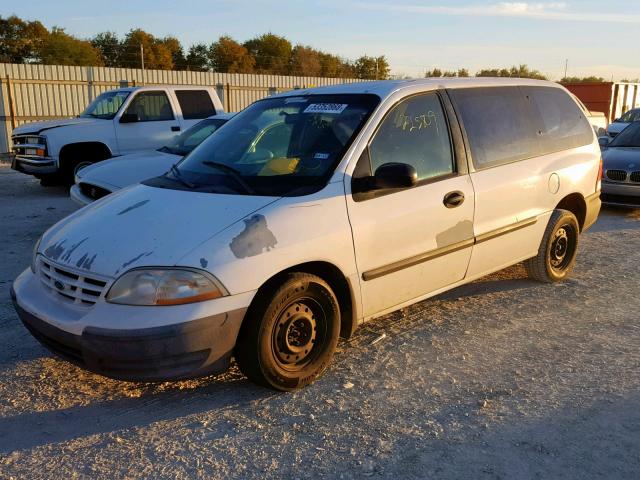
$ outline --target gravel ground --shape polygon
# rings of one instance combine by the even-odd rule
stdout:
[[[540,478],[640,478],[640,335],[638,282],[640,258],[640,211],[606,210],[582,240],[574,278],[554,286],[529,281],[519,265],[367,324],[348,342],[342,341],[332,367],[318,382],[294,394],[275,393],[252,385],[234,368],[225,375],[184,382],[145,384],[118,382],[86,372],[51,356],[22,327],[11,305],[8,290],[13,279],[29,264],[33,243],[46,228],[75,209],[62,188],[42,188],[35,180],[1,165],[0,170],[0,219],[3,250],[0,257],[0,478],[318,478],[462,478],[485,479]]]

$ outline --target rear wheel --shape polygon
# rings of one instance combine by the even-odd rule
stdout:
[[[235,352],[237,362],[243,373],[254,382],[267,387],[283,391],[295,390],[311,383],[322,374],[329,364],[334,354],[338,339],[340,327],[340,312],[337,298],[328,284],[322,279],[314,275],[303,273],[290,273],[275,291],[268,292],[257,300],[248,313],[240,333]]]
[[[550,283],[560,281],[569,276],[575,264],[579,239],[579,224],[574,214],[566,210],[554,210],[550,219],[536,256],[524,262],[525,269],[530,277],[539,281]]]

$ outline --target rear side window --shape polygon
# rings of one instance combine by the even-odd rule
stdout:
[[[126,112],[128,114],[136,114],[139,122],[154,121],[159,121],[174,120],[173,112],[167,95],[161,91],[149,91],[138,93],[133,99]]]
[[[434,93],[412,96],[401,102],[390,110],[382,122],[371,143],[369,149],[372,172],[385,163],[398,162],[409,164],[416,169],[419,181],[454,173],[452,149],[446,119],[438,96]]]
[[[202,119],[216,114],[215,108],[209,94],[206,90],[176,90],[175,93],[181,108],[184,119]]]
[[[523,89],[531,102],[532,107],[537,111],[540,123],[538,128],[540,145],[543,154],[574,148],[589,144],[593,141],[593,131],[587,119],[579,107],[563,89],[550,87],[527,87]]]
[[[535,136],[535,127],[523,94],[518,87],[489,87],[451,90],[451,94],[456,105],[469,141],[474,164],[476,168],[487,168],[529,158],[538,154],[537,140]]]

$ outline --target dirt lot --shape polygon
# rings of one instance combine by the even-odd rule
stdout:
[[[44,229],[75,209],[62,188],[41,188],[36,181],[0,165],[0,222],[3,248],[0,263],[0,478],[318,478],[471,478],[475,479],[548,478],[640,478],[640,271],[640,211],[605,210],[592,230],[583,236],[574,278],[560,285],[543,285],[527,280],[520,265],[368,324],[349,342],[341,342],[333,367],[317,383],[295,394],[279,394],[250,385],[235,369],[222,376],[184,382],[147,385],[113,381],[83,371],[51,356],[24,330],[11,306],[8,287],[21,270],[28,266],[34,242]]]

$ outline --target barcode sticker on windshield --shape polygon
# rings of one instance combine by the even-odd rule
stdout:
[[[348,104],[328,103],[314,103],[316,104],[311,104],[305,109],[303,113],[316,113],[335,114],[339,114],[343,112],[348,106]]]

